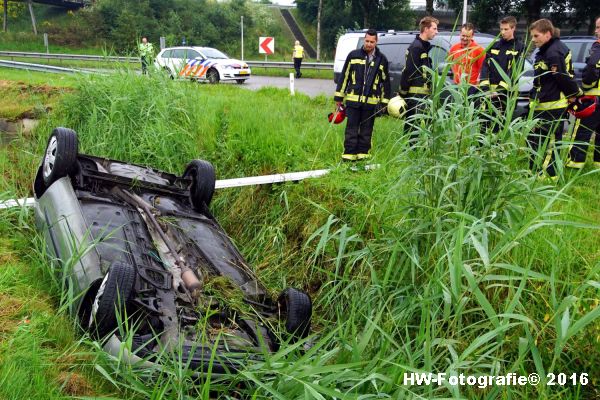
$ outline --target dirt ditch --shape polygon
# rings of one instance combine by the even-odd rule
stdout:
[[[9,120],[5,118],[0,118],[0,146],[6,145],[16,138],[20,135],[27,135],[31,133],[35,128],[39,122],[39,119],[28,118],[24,118],[13,121]]]

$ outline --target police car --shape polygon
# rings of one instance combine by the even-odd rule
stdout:
[[[217,83],[221,81],[233,80],[242,85],[251,75],[251,71],[247,63],[236,59],[232,59],[224,53],[216,49],[208,47],[193,47],[172,47],[161,50],[157,56],[155,62],[156,67],[167,72],[172,79],[189,79]]]

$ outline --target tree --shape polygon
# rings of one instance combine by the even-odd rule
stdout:
[[[2,11],[3,19],[3,29],[5,33],[8,28],[8,18],[15,18],[21,14],[26,9],[24,4],[12,1],[11,3],[8,3],[8,0],[3,0],[3,2],[0,6],[0,10]]]
[[[570,21],[576,29],[587,23],[587,32],[590,36],[594,34],[596,17],[600,16],[600,11],[598,7],[598,0],[569,0],[569,6],[573,12],[571,15]]]

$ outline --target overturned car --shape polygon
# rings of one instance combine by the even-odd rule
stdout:
[[[152,362],[167,349],[178,350],[190,367],[198,371],[226,372],[238,369],[240,364],[267,351],[276,351],[282,343],[305,338],[309,334],[312,305],[310,297],[303,291],[287,287],[276,300],[270,296],[209,210],[215,187],[215,173],[211,163],[201,160],[190,161],[182,177],[150,168],[78,153],[78,138],[75,132],[66,128],[56,128],[52,132],[34,182],[36,226],[44,235],[48,252],[53,258],[52,267],[71,295],[70,310],[81,326],[97,339],[103,339],[108,353],[117,354],[127,334],[131,335],[131,357]],[[124,322],[132,328],[123,329]]]

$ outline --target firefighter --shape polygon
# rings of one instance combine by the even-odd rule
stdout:
[[[570,151],[569,158],[566,166],[581,169],[585,164],[588,146],[593,133],[595,132],[594,159],[594,166],[600,169],[600,104],[597,103],[600,101],[600,15],[595,22],[595,33],[598,40],[592,46],[590,55],[586,61],[586,66],[583,71],[582,82],[584,92],[586,96],[596,96],[596,111],[590,116],[586,118],[576,120],[574,131],[575,143]]]
[[[344,152],[342,156],[342,161],[355,161],[370,158],[371,139],[377,107],[382,105],[384,111],[390,97],[390,85],[388,69],[388,60],[382,52],[376,46],[378,38],[376,29],[369,29],[365,34],[363,46],[359,49],[354,50],[348,54],[336,90],[334,97],[338,110],[342,107],[342,103],[345,98],[346,106],[347,124],[345,129]]]
[[[517,82],[523,66],[524,52],[524,45],[515,36],[515,32],[517,21],[515,17],[507,16],[501,20],[499,25],[501,38],[492,45],[487,52],[482,68],[480,76],[480,88],[482,91],[489,92],[491,101],[499,116],[504,114],[512,86],[512,82]],[[496,133],[501,127],[497,124],[492,127]],[[486,121],[486,129],[489,125],[491,121]],[[508,81],[505,80],[502,73],[508,77]]]
[[[407,118],[419,112],[423,104],[423,99],[430,95],[430,78],[428,70],[432,68],[432,61],[428,54],[431,47],[430,41],[434,39],[438,32],[438,27],[439,21],[432,17],[426,16],[419,22],[420,33],[410,45],[405,54],[405,66],[402,72],[400,80],[400,95],[406,98],[407,104],[407,111],[404,118]],[[412,133],[409,142],[411,147],[415,145],[418,138],[417,133]]]
[[[541,170],[545,168],[547,175],[554,181],[558,179],[554,163],[555,157],[553,148],[540,169],[538,154],[546,155],[544,144],[548,142],[553,132],[555,143],[559,143],[562,139],[562,127],[565,114],[569,101],[574,101],[576,97],[583,94],[574,79],[571,51],[556,35],[555,29],[551,21],[546,19],[540,19],[531,24],[530,31],[533,43],[538,49],[534,63],[534,84],[530,96],[530,107],[533,111],[534,118],[539,119],[538,124],[528,136],[527,141],[531,151],[530,156],[530,170],[539,171],[542,178],[543,174]]]
[[[293,50],[293,56],[294,66],[296,73],[296,78],[300,78],[302,75],[301,70],[300,70],[304,55],[304,50],[303,46],[301,46],[299,41],[297,40],[296,39],[295,44]]]

